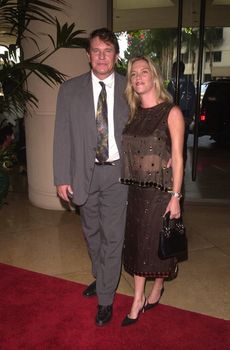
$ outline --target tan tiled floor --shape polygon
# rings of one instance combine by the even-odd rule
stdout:
[[[186,225],[189,242],[189,259],[179,265],[179,273],[177,279],[166,283],[165,293],[162,298],[162,303],[197,312],[225,319],[230,319],[230,189],[230,163],[229,150],[215,154],[215,147],[211,144],[206,145],[205,139],[201,145],[198,167],[198,177],[195,183],[190,180],[191,166],[191,146],[188,150],[188,157],[186,181],[186,197],[184,219]],[[27,199],[26,184],[26,177],[22,175],[17,176],[11,180],[11,191],[8,197],[8,203],[0,211],[0,262],[51,275],[87,284],[92,281],[91,266],[81,228],[80,218],[75,212],[46,210],[33,207]],[[133,295],[133,281],[131,276],[122,271],[118,292]],[[149,281],[146,290],[147,294],[150,287]],[[208,154],[207,149],[211,150]]]
[[[8,198],[8,203],[0,211],[0,262],[51,275],[87,284],[92,281],[90,263],[85,242],[82,234],[80,218],[75,212],[67,212],[44,210],[32,206],[27,199],[27,194],[12,192]],[[221,206],[186,203],[185,218],[189,240],[189,260],[180,264],[178,278],[166,284],[166,291],[162,298],[162,303],[230,320],[230,281],[229,277],[230,255],[229,206],[225,205]],[[118,292],[133,295],[133,282],[131,277],[123,271],[121,277]],[[148,291],[150,282],[146,285]]]

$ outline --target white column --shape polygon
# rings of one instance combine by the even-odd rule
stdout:
[[[56,195],[56,190],[53,184],[53,171],[52,167],[53,163],[52,157],[53,147],[53,136],[55,115],[57,92],[58,94],[58,87],[52,88],[49,87],[34,76],[29,77],[29,88],[36,96],[39,100],[39,108],[33,111],[32,116],[27,116],[25,120],[26,132],[27,163],[29,200],[36,206],[48,209],[62,209],[60,202]],[[97,0],[93,1],[89,0],[80,1],[72,0],[68,0],[70,7],[65,9],[67,14],[57,13],[57,17],[62,23],[66,22],[70,23],[75,22],[77,29],[86,30],[87,36],[92,30],[102,27],[106,27],[107,21],[107,0]],[[51,57],[47,63],[53,66],[70,77],[76,76],[86,72],[89,68],[86,53],[84,49],[60,49],[53,57]],[[25,48],[25,53],[27,58],[36,53],[36,49],[31,46]],[[40,24],[35,28],[37,32],[44,32],[46,28],[50,32],[50,28]],[[51,46],[50,41],[42,39],[40,49]]]

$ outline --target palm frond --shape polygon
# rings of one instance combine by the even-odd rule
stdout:
[[[78,35],[83,34],[85,34],[85,30],[73,30],[75,29],[75,25],[74,23],[70,24],[66,23],[62,25],[60,23],[56,17],[56,44],[55,49],[62,48],[86,48],[88,43],[88,39],[86,38],[78,37]],[[54,46],[54,40],[51,39],[51,40]]]
[[[43,81],[48,85],[51,87],[55,84],[59,84],[63,82],[66,78],[67,76],[56,69],[55,68],[48,65],[34,62],[31,62],[26,65],[26,69],[28,69],[34,73],[36,75]]]
[[[3,55],[5,60],[1,70],[0,71],[0,81],[4,86],[5,81],[9,79],[10,79],[14,80],[15,84],[15,85],[23,83],[22,82],[22,74],[24,77],[25,73],[25,69],[29,69],[29,63],[35,61],[44,55],[47,51],[48,50],[44,50],[40,52],[29,58],[18,63],[11,61],[5,56]],[[18,79],[19,75],[21,77]],[[37,64],[39,63],[38,61]]]
[[[32,21],[38,21],[43,23],[54,24],[55,22],[55,18],[52,14],[52,11],[63,11],[63,5],[66,6],[66,2],[63,0],[51,0],[47,1],[37,0],[26,0],[28,1],[20,0],[17,1],[13,0],[0,0],[0,19],[1,27],[6,28],[6,34],[11,34],[16,36],[18,42],[24,39],[27,32],[34,34],[29,27],[29,23]]]
[[[30,109],[38,106],[38,100],[35,95],[30,92],[27,87],[28,76],[34,74],[47,85],[51,86],[62,83],[66,79],[66,75],[62,73],[55,68],[43,63],[52,55],[61,48],[86,48],[88,43],[87,39],[80,36],[86,32],[83,30],[77,30],[74,23],[71,24],[65,23],[61,25],[57,18],[53,15],[52,11],[63,11],[63,6],[67,6],[65,0],[0,0],[0,17],[1,29],[4,27],[5,35],[15,37],[14,44],[9,45],[9,54],[3,57],[3,66],[0,72],[0,82],[2,85],[4,97],[0,96],[0,112],[15,115],[22,115]],[[48,33],[46,34],[52,42],[53,49],[39,50],[38,39],[41,33],[35,33],[29,23],[36,21],[56,26],[56,39]],[[25,59],[23,49],[22,40],[30,40],[37,48],[39,52],[30,57]],[[20,47],[20,62],[16,63],[16,51]]]
[[[35,95],[26,89],[18,88],[12,96],[8,96],[7,94],[2,98],[0,100],[0,110],[2,115],[7,117],[7,115],[14,116],[12,117],[18,118],[23,117],[25,113],[28,109],[28,107],[33,108],[37,108],[38,106],[38,100]]]

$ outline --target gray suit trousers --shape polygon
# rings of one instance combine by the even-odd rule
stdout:
[[[124,237],[127,199],[127,186],[123,185],[119,183],[120,171],[120,161],[116,161],[114,166],[110,165],[95,165],[88,198],[86,203],[80,207],[80,212],[82,221],[82,225],[92,263],[92,272],[96,280],[96,287],[99,305],[112,305],[115,292],[119,281],[121,269],[121,257]]]

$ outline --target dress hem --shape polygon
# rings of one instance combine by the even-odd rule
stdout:
[[[134,269],[130,268],[126,265],[124,265],[124,268],[126,272],[132,275],[135,275],[147,278],[168,278],[172,279],[176,278],[178,269],[177,264],[174,271],[164,272],[145,272],[135,271]]]

